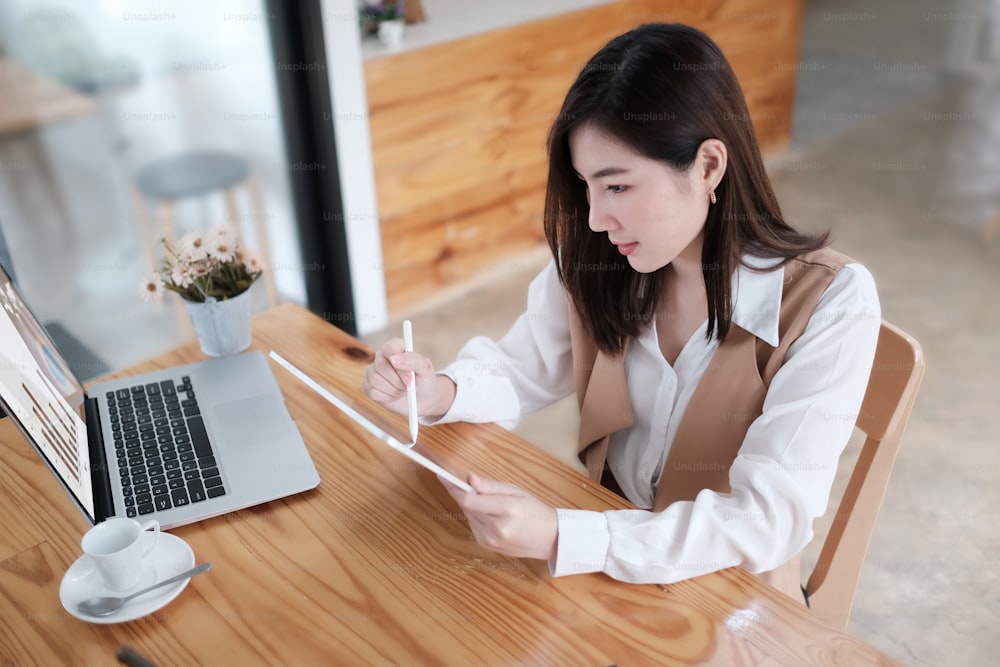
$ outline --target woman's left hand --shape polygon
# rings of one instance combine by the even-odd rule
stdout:
[[[506,556],[555,560],[558,530],[556,510],[515,485],[490,479],[485,479],[470,473],[467,481],[478,493],[472,494],[459,488],[438,477],[464,512],[476,540],[482,546]]]

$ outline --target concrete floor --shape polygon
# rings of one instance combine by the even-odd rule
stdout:
[[[958,21],[974,20],[963,2],[808,2],[801,61],[812,64],[800,73],[792,150],[770,160],[770,171],[787,219],[805,229],[831,228],[835,246],[869,266],[879,287],[884,317],[913,335],[924,348],[927,370],[879,517],[856,600],[849,631],[907,665],[970,666],[994,664],[1000,648],[995,619],[1000,615],[1000,533],[993,524],[1000,502],[1000,445],[991,416],[1000,396],[1000,308],[1000,237],[989,248],[978,237],[1000,208],[1000,66],[982,64],[963,71],[948,59],[949,40]],[[418,347],[442,367],[471,335],[501,336],[523,307],[527,283],[547,258],[544,252],[523,259],[522,268],[500,267],[466,293],[413,316]],[[574,466],[575,415],[571,400],[522,421],[517,431]],[[368,338],[374,345],[400,329],[395,327]]]

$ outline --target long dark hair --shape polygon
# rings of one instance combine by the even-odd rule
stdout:
[[[574,173],[568,141],[571,130],[586,123],[645,156],[680,172],[690,168],[703,141],[714,137],[726,145],[729,165],[715,191],[718,203],[710,206],[703,232],[703,270],[708,302],[708,335],[724,339],[729,330],[732,310],[731,277],[743,254],[786,260],[826,245],[828,234],[813,236],[798,233],[784,221],[764,166],[742,90],[721,50],[705,33],[681,24],[645,24],[614,39],[590,59],[569,90],[548,138],[549,168],[545,208],[545,231],[562,283],[599,349],[612,353],[621,352],[627,339],[636,337],[652,321],[664,281],[664,268],[649,274],[635,272],[607,239],[589,229],[586,187]]]

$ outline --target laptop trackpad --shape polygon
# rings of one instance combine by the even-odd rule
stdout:
[[[289,420],[283,403],[271,393],[214,405],[212,409],[215,419],[215,431],[222,436],[222,446],[228,449],[244,449],[262,445],[277,445],[287,438]]]

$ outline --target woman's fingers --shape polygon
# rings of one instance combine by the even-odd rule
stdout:
[[[556,543],[558,528],[556,511],[530,494],[511,484],[483,478],[470,473],[468,481],[478,493],[468,493],[442,479],[443,484],[465,514],[474,537],[480,545],[497,552],[509,556],[551,559],[555,557]]]
[[[408,374],[413,371],[418,378],[427,378],[435,376],[435,370],[430,360],[426,357],[416,352],[401,352],[390,355],[388,359],[392,366],[405,382],[408,382]]]
[[[473,494],[453,485],[442,477],[437,478],[442,482],[459,505],[468,514],[482,516],[506,516],[511,514],[512,507],[516,507],[517,503],[524,499],[534,499],[531,495],[515,485],[508,483],[480,477],[474,473],[469,473],[467,481],[478,492]]]
[[[483,478],[474,473],[470,472],[468,476],[468,482],[478,493],[483,494],[513,495],[524,496],[528,494],[519,487],[513,484],[487,478]]]
[[[421,415],[430,414],[428,411],[437,406],[440,398],[438,378],[432,362],[427,357],[415,352],[405,352],[402,339],[395,338],[389,340],[376,352],[375,359],[366,369],[363,381],[363,391],[370,398],[397,412],[405,412],[406,406],[405,399],[408,385],[411,381],[411,372],[417,381],[418,410]]]
[[[374,362],[367,367],[365,377],[365,390],[370,397],[376,400],[383,400],[387,397],[395,397],[401,392],[405,393],[405,385],[394,368],[379,350]],[[372,391],[380,393],[381,396],[373,395]]]
[[[365,389],[370,388],[379,392],[386,396],[393,397],[397,396],[399,392],[405,392],[406,383],[401,370],[395,367],[391,360],[393,356],[403,352],[403,339],[395,338],[386,342],[376,353],[374,362],[367,367],[365,378]],[[376,396],[371,397],[379,400]]]
[[[365,395],[375,401],[396,412],[405,412],[406,390],[397,374],[379,352],[376,356],[376,361],[369,365],[366,369],[362,384],[362,389]]]

